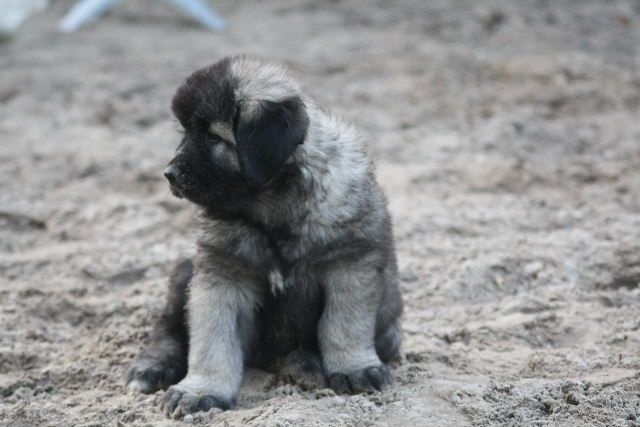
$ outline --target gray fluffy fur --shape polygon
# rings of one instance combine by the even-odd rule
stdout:
[[[174,112],[188,128],[197,103],[220,104],[207,119],[209,136],[203,137],[187,129],[187,136],[170,167],[175,175],[171,180],[173,192],[199,204],[197,225],[201,231],[193,274],[171,282],[171,299],[152,336],[152,343],[134,362],[128,376],[129,388],[149,392],[173,384],[162,399],[165,414],[176,417],[213,407],[227,408],[233,405],[247,364],[278,370],[285,377],[302,385],[325,382],[340,393],[372,392],[390,384],[391,377],[384,363],[397,356],[401,340],[399,322],[402,305],[397,283],[397,269],[390,216],[359,132],[341,119],[321,111],[280,66],[244,57],[231,57],[195,73],[179,91],[174,100]],[[215,161],[223,161],[234,178],[248,173],[248,164],[236,154],[242,150],[239,128],[264,114],[266,102],[275,108],[291,98],[291,123],[285,124],[304,139],[293,145],[284,165],[263,185],[246,191],[241,201],[227,194],[221,203],[202,202],[201,194],[215,189],[192,186],[190,195],[185,189],[195,181],[187,144],[203,144],[197,138],[215,138],[217,145],[210,152]],[[207,98],[207,93],[223,94],[230,99]],[[187,324],[186,328],[166,328],[166,324]],[[186,321],[183,299],[187,286]],[[222,194],[229,186],[214,190]],[[188,359],[186,375],[182,367]],[[192,268],[183,262],[181,269]],[[231,108],[236,114],[223,113]]]

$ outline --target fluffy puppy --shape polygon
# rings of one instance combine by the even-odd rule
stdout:
[[[229,408],[234,404],[246,364],[279,371],[285,377],[304,386],[325,382],[339,393],[373,392],[392,382],[386,363],[397,355],[401,341],[399,319],[402,309],[390,217],[359,133],[345,122],[318,109],[282,67],[244,57],[230,57],[193,73],[176,93],[171,108],[184,129],[183,139],[165,172],[173,194],[197,204],[200,235],[196,260],[180,262],[171,279],[168,303],[153,332],[151,344],[134,361],[127,380],[131,389],[147,392],[170,386],[161,401],[165,414],[175,417],[214,407]]]

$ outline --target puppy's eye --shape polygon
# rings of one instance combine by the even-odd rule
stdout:
[[[221,139],[220,135],[216,132],[210,127],[209,126],[206,133],[209,140],[219,141]]]
[[[213,162],[218,165],[222,165],[227,168],[230,168],[235,170],[239,170],[238,160],[235,154],[235,151],[231,145],[223,140],[218,140],[221,142],[210,145],[210,149],[211,157]]]
[[[209,135],[215,138],[219,139],[228,144],[234,144],[235,140],[231,127],[228,123],[220,122],[214,122],[209,125],[208,130]]]
[[[206,133],[205,138],[208,144],[216,144],[222,142],[222,140],[219,135],[208,130]]]

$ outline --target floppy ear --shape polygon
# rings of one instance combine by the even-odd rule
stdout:
[[[234,121],[234,133],[238,158],[243,174],[250,185],[259,188],[263,187],[267,182],[281,170],[298,145],[303,143],[307,132],[309,121],[305,106],[301,99],[297,97],[291,97],[278,102],[268,101],[260,101],[251,105],[240,106],[236,113]]]

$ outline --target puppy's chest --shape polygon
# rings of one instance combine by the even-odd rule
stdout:
[[[269,248],[273,261],[269,267],[269,271],[267,276],[272,293],[282,293],[297,282],[301,280],[303,275],[306,276],[310,274],[309,268],[304,259],[305,248],[297,239],[289,238],[287,239],[271,240]]]
[[[309,232],[309,227],[296,227],[296,231],[284,228],[267,230],[261,227],[250,228],[252,229],[245,229],[243,233],[238,235],[233,239],[234,245],[232,252],[244,259],[246,265],[257,270],[256,272],[266,278],[269,286],[274,293],[280,293],[299,282],[314,280],[314,266],[317,255],[322,253],[322,244],[313,238],[314,234]]]
[[[288,235],[286,237],[278,236],[266,236],[261,246],[252,248],[257,252],[254,256],[258,256],[267,262],[258,267],[262,269],[261,273],[266,277],[272,293],[276,294],[281,293],[298,282],[308,280],[312,273],[308,255],[310,251],[305,241],[298,236]]]

